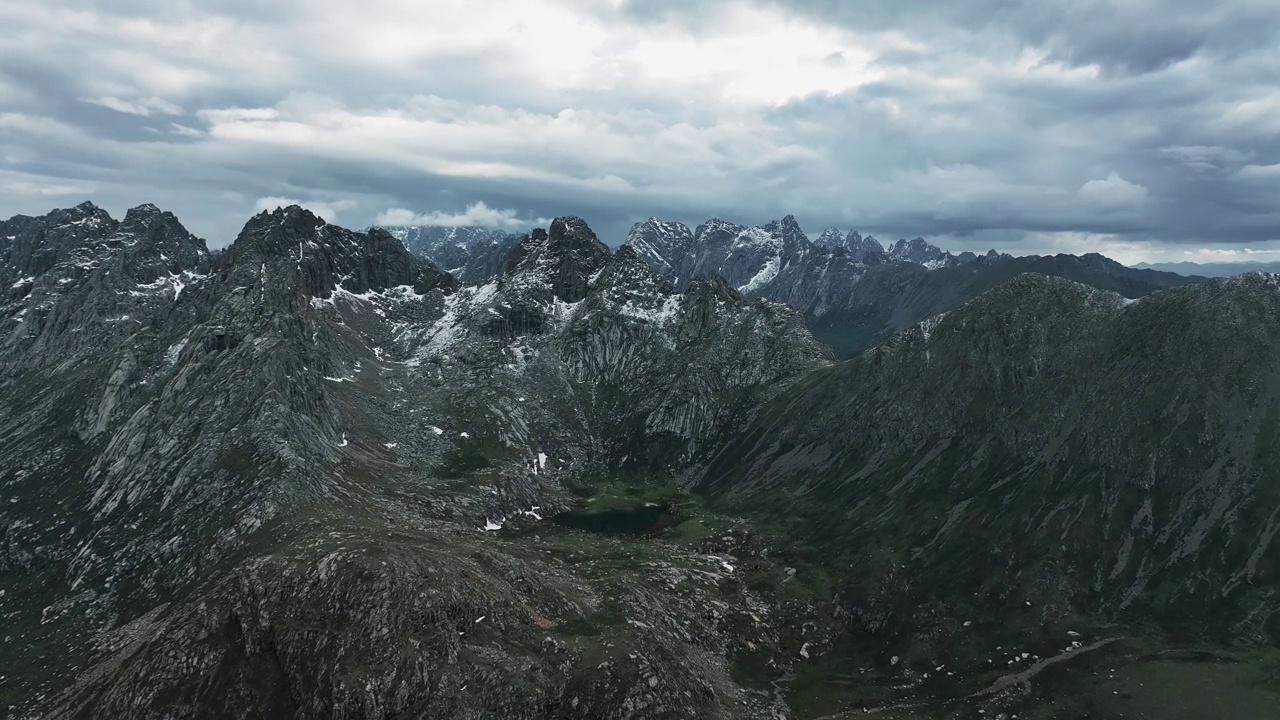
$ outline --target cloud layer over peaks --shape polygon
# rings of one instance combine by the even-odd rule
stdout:
[[[792,212],[810,232],[833,225],[891,238],[924,235],[947,247],[1027,252],[1108,250],[1154,261],[1195,248],[1266,247],[1280,237],[1280,94],[1280,16],[1271,0],[1242,0],[1208,5],[1188,0],[1065,0],[1013,4],[1002,0],[723,2],[708,0],[437,0],[430,3],[212,0],[0,2],[0,215],[46,212],[52,205],[89,198],[113,211],[150,201],[173,211],[214,245],[227,244],[254,210],[286,199],[348,226],[398,222],[488,225],[516,230],[561,214],[582,215],[611,245],[620,242],[631,222],[654,215],[695,223],[713,216],[757,224]]]

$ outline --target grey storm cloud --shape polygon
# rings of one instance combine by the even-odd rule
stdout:
[[[1272,0],[1238,0],[1213,4],[1176,0],[1013,2],[1009,0],[721,2],[702,0],[433,0],[429,2],[311,0],[190,2],[59,0],[43,4],[0,3],[0,214],[39,213],[89,198],[115,212],[146,201],[166,206],[216,246],[229,242],[250,213],[276,202],[300,202],[345,225],[423,218],[521,227],[561,214],[580,214],[614,245],[638,219],[654,215],[696,223],[713,215],[755,224],[792,212],[810,232],[832,224],[888,237],[924,235],[953,248],[999,247],[1011,252],[1104,251],[1126,260],[1280,243],[1280,18]]]

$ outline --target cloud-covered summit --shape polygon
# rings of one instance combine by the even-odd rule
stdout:
[[[695,223],[713,215],[755,224],[793,212],[810,229],[835,225],[890,238],[924,235],[948,248],[989,247],[1015,252],[1097,250],[1133,260],[1181,256],[1186,248],[1265,248],[1280,240],[1280,95],[1280,20],[1269,0],[1240,0],[1208,6],[1186,0],[887,2],[771,2],[531,0],[342,3],[331,0],[261,3],[62,0],[47,4],[0,2],[0,167],[0,215],[40,212],[87,198],[114,210],[149,200],[173,210],[214,245],[225,244],[255,208],[278,201],[299,202],[351,226],[410,219],[512,227],[567,213],[583,216],[611,243],[619,242],[632,222],[653,215]]]

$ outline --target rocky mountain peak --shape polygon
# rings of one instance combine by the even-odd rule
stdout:
[[[264,211],[250,219],[240,237],[280,239],[286,237],[313,235],[321,228],[327,225],[326,221],[305,208],[297,205],[292,205],[269,211]]]
[[[879,253],[885,252],[880,242],[873,236],[868,235],[864,237],[855,231],[850,231],[845,240],[845,246],[850,249],[862,249]]]
[[[125,222],[132,220],[137,221],[142,218],[165,215],[172,215],[162,210],[157,206],[151,203],[145,203],[126,210]]]
[[[120,272],[142,283],[150,283],[165,275],[174,275],[186,272],[201,274],[208,272],[209,258],[205,242],[188,231],[172,213],[164,211],[151,204],[146,204],[128,210],[124,219],[120,224],[114,241],[122,246]]]
[[[304,208],[295,205],[257,215],[249,221],[218,264],[220,274],[242,286],[266,285],[269,292],[293,296],[300,290],[303,297],[326,297],[338,288],[357,294],[399,286],[410,286],[421,293],[433,288],[448,288],[456,285],[456,280],[437,267],[411,255],[402,242],[386,231],[376,227],[363,234],[330,224]]]
[[[301,247],[309,241],[319,247],[317,240],[321,240],[319,232],[326,222],[297,205],[270,211],[264,211],[252,217],[246,224],[223,256],[224,263],[230,265],[240,264],[253,260],[269,260],[291,255],[296,259],[300,259]]]
[[[637,247],[643,257],[645,253],[643,247],[645,243],[651,244],[658,250],[665,252],[676,250],[687,252],[689,245],[693,239],[693,232],[689,227],[682,223],[674,221],[665,221],[658,218],[650,218],[634,225],[628,235],[626,244]]]
[[[808,243],[808,239],[794,216],[789,214],[779,220],[768,223],[760,227],[770,234],[783,240],[784,243],[793,244]]]
[[[883,255],[886,251],[876,238],[869,236],[865,237],[855,230],[851,230],[846,235],[836,228],[829,228],[813,244],[826,250],[841,250],[855,261],[864,263],[869,262],[869,257]]]
[[[716,273],[692,280],[685,294],[692,299],[711,299],[734,303],[743,301],[741,293],[727,282],[724,277]]]
[[[819,247],[826,249],[832,249],[843,245],[844,235],[838,228],[832,227],[828,227],[812,242]]]
[[[733,237],[741,233],[747,227],[742,225],[718,218],[712,218],[699,225],[693,233],[698,244],[705,244],[710,240],[723,236]]]
[[[413,255],[436,264],[464,282],[481,282],[502,273],[509,254],[523,237],[500,229],[476,226],[396,226],[384,228],[401,241]]]
[[[119,227],[120,233],[144,233],[161,227],[177,231],[189,235],[185,228],[173,213],[164,211],[152,204],[145,204],[128,210]]]
[[[12,282],[13,277],[32,277],[42,275],[60,264],[69,262],[85,271],[96,265],[95,259],[108,248],[107,239],[117,231],[118,223],[105,211],[88,201],[71,208],[57,209],[39,218],[18,216],[0,223],[0,281]]]
[[[927,242],[921,236],[911,240],[901,239],[893,245],[889,252],[890,256],[896,259],[922,264],[926,264],[945,260],[949,254]]]
[[[633,293],[643,293],[660,296],[668,296],[675,292],[675,287],[667,276],[651,269],[637,249],[630,245],[621,245],[592,284],[592,289],[624,288]]]
[[[611,253],[582,219],[575,217],[560,217],[552,222],[549,231],[535,230],[512,251],[507,263],[507,283],[512,282],[516,276],[526,276],[526,280],[535,280],[544,284],[553,296],[570,303],[583,299],[588,292],[591,278],[608,263]]]
[[[0,249],[0,285],[10,289],[8,305],[0,298],[0,316],[11,318],[15,329],[6,348],[14,367],[40,368],[76,357],[105,356],[117,348],[133,348],[139,353],[150,344],[133,336],[146,337],[190,295],[183,290],[204,280],[209,264],[204,242],[189,233],[173,215],[152,206],[133,208],[120,223],[89,202],[75,207],[51,212],[42,218],[16,219],[0,223],[0,234],[13,237],[11,246]]]
[[[650,217],[644,221],[634,224],[629,234],[628,243],[634,238],[639,237],[649,238],[654,237],[658,238],[685,235],[691,235],[689,228],[682,223],[671,221],[665,221],[656,217]]]
[[[548,233],[548,238],[553,251],[566,252],[584,252],[587,256],[602,257],[609,255],[608,248],[601,242],[583,219],[571,216],[557,218],[552,221]]]
[[[633,247],[639,257],[651,268],[667,277],[677,280],[684,275],[685,268],[689,261],[694,238],[692,231],[682,223],[665,221],[652,217],[645,221],[635,224],[629,233],[624,247]]]
[[[719,274],[711,274],[691,281],[684,294],[688,325],[691,330],[700,331],[715,325],[724,307],[745,304],[742,295]]]
[[[613,266],[632,268],[647,267],[639,253],[633,246],[627,245],[621,245],[613,255],[612,260],[609,264]]]
[[[74,219],[87,218],[96,218],[106,221],[111,220],[109,213],[104,209],[89,201],[85,201],[71,208],[63,210],[56,210],[51,214],[64,214],[70,218]]]
[[[1111,272],[1122,271],[1125,269],[1123,265],[1105,256],[1098,253],[1086,253],[1080,256],[1080,262],[1084,265],[1091,268]]]
[[[85,201],[71,208],[55,210],[45,216],[48,229],[64,228],[69,226],[73,226],[84,229],[100,229],[108,231],[115,228],[116,222],[107,211],[89,201]]]

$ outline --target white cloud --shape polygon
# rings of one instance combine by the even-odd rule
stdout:
[[[672,20],[656,24],[641,23],[620,10],[619,4],[555,0],[434,0],[430,3],[411,3],[398,0],[372,0],[358,5],[336,4],[325,12],[308,12],[295,31],[348,67],[361,67],[378,74],[410,73],[432,63],[469,55],[502,66],[503,80],[514,86],[555,91],[653,90],[667,96],[695,93],[699,100],[768,105],[815,92],[835,93],[876,79],[882,74],[871,66],[877,49],[910,46],[899,34],[861,35],[807,19],[768,3],[731,3],[708,7],[710,29]],[[844,54],[844,62],[838,65],[826,61],[834,53]]]
[[[255,211],[272,211],[276,209],[295,205],[305,208],[317,216],[330,223],[337,223],[339,212],[352,209],[358,205],[355,201],[347,200],[341,200],[329,202],[321,202],[274,196],[259,198],[255,205]]]
[[[12,112],[0,112],[0,131],[18,131],[27,134],[62,139],[82,135],[81,131],[75,127],[58,121],[52,118]]]
[[[520,219],[516,210],[489,208],[483,201],[469,205],[462,213],[451,213],[436,211],[420,214],[404,208],[391,208],[377,216],[375,224],[383,226],[429,226],[452,227],[481,227],[501,229],[525,229],[546,225],[550,221],[545,218],[530,220]]]
[[[89,99],[160,96],[173,99],[211,88],[258,88],[290,79],[297,69],[286,52],[281,51],[283,28],[268,28],[248,17],[232,18],[227,10],[196,0],[176,4],[139,2],[103,4],[76,0],[53,3],[0,2],[0,26],[11,31],[4,36],[3,48],[21,57],[54,57],[72,59],[76,83],[88,91],[82,94]],[[123,105],[137,105],[136,101],[124,101]]]
[[[1220,117],[1215,120],[1213,124],[1224,127],[1250,129],[1264,133],[1280,133],[1280,96],[1273,92],[1265,96],[1226,104]]]
[[[355,227],[368,223],[380,208],[422,210],[421,198],[446,199],[439,216],[467,218],[459,199],[488,198],[531,215],[578,214],[618,238],[632,219],[653,214],[694,221],[712,215],[754,223],[794,212],[808,228],[842,221],[883,237],[951,236],[962,246],[987,242],[987,232],[1013,244],[1034,231],[1091,232],[1188,242],[1258,242],[1274,227],[1274,84],[1262,69],[1275,63],[1275,42],[1235,43],[1236,28],[1264,34],[1280,26],[1252,3],[1229,4],[1206,15],[1144,2],[1125,5],[1126,25],[1153,30],[1142,43],[1080,21],[1092,12],[1069,2],[1054,5],[1077,22],[1044,24],[1043,10],[1017,7],[991,22],[983,0],[924,5],[890,2],[629,2],[625,0],[364,0],[279,0],[268,5],[242,0],[0,2],[0,64],[17,58],[24,71],[0,79],[0,162],[57,177],[48,187],[94,183],[105,202],[134,203],[168,198],[198,233],[225,240],[241,221],[218,196],[300,198]],[[1170,33],[1152,18],[1203,30],[1206,50],[1181,59],[1159,40]],[[153,121],[147,134],[76,100],[84,100]],[[41,209],[14,193],[10,208]],[[342,210],[335,199],[355,197],[360,209]]]
[[[635,83],[665,87],[669,93],[674,88],[695,88],[710,97],[748,105],[775,105],[814,93],[834,94],[884,78],[886,71],[873,65],[879,50],[909,48],[911,44],[895,36],[860,36],[837,28],[796,19],[781,8],[738,3],[726,5],[717,20],[715,33],[698,33],[669,22],[659,28],[624,38],[610,38],[607,45],[598,49],[599,63]]]
[[[0,195],[7,193],[13,196],[24,196],[32,198],[71,196],[84,196],[94,194],[97,189],[96,184],[87,182],[71,181],[67,179],[0,169]],[[38,212],[46,212],[50,208],[36,208]]]
[[[199,117],[212,125],[218,125],[226,123],[247,122],[273,120],[279,116],[279,112],[271,108],[225,108],[221,109],[202,109],[195,114]]]
[[[154,113],[166,115],[179,115],[183,113],[183,109],[178,105],[157,97],[141,98],[129,101],[110,96],[105,96],[94,99],[85,99],[88,103],[98,105],[122,113],[148,117]]]
[[[1104,179],[1095,179],[1084,183],[1077,193],[1080,200],[1095,209],[1105,212],[1130,209],[1140,205],[1147,199],[1148,191],[1146,187],[1126,180],[1113,171]]]
[[[1280,164],[1273,164],[1269,165],[1248,165],[1242,168],[1237,172],[1236,176],[1243,179],[1252,180],[1259,180],[1280,179]]]
[[[94,190],[92,186],[80,184],[49,184],[24,181],[8,181],[1,185],[5,191],[26,195],[57,196],[80,195],[91,194]]]
[[[462,179],[521,182],[523,190],[561,199],[570,192],[632,199],[679,196],[694,204],[700,199],[728,200],[769,166],[814,157],[813,153],[796,145],[780,144],[768,124],[756,117],[702,126],[668,122],[653,113],[562,110],[554,114],[486,106],[473,106],[432,96],[420,96],[395,109],[314,108],[311,102],[291,111],[235,108],[204,112],[211,138],[252,148],[276,148],[329,159],[402,168],[407,171]]]

